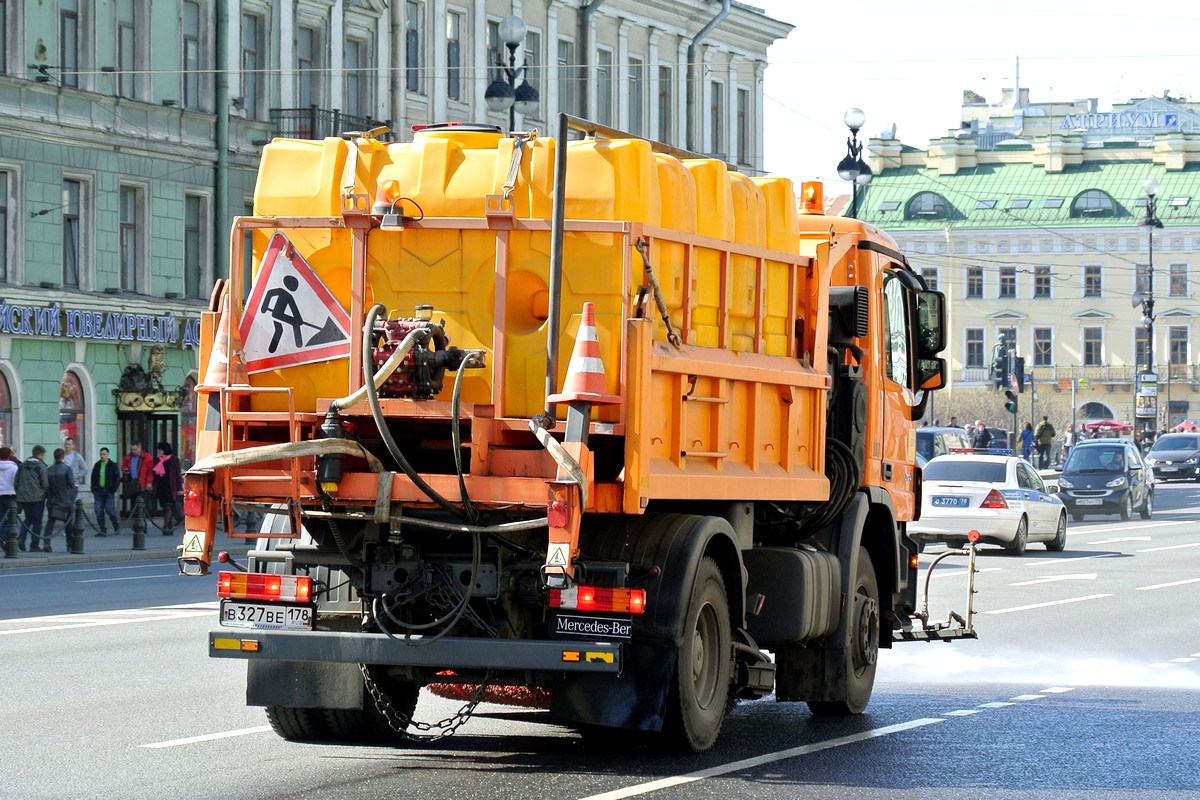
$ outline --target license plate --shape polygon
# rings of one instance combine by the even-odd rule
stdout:
[[[1177,471],[1178,467],[1163,467],[1155,467],[1154,469],[1159,472],[1173,472]]]
[[[1086,498],[1088,499],[1077,499],[1075,504],[1080,505],[1095,506],[1102,505],[1103,501],[1102,499]]]
[[[970,502],[969,498],[963,497],[941,496],[933,496],[931,503],[933,507],[968,507]]]
[[[227,627],[275,630],[311,630],[313,626],[313,607],[303,605],[266,604],[225,600],[221,602],[220,615],[220,625]]]

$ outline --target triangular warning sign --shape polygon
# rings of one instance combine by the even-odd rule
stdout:
[[[551,544],[546,563],[547,566],[568,566],[568,547],[564,544]]]
[[[349,315],[284,234],[276,233],[270,240],[252,287],[239,328],[248,374],[339,358],[348,357],[350,348]]]
[[[203,552],[203,547],[199,535],[194,534],[186,543],[184,547],[184,553],[189,554],[194,553],[199,554]]]

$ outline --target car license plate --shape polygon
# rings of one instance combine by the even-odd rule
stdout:
[[[1158,467],[1153,468],[1159,472],[1173,472],[1177,471],[1178,467],[1169,467],[1162,466]]]
[[[933,507],[968,507],[970,502],[968,497],[938,496],[933,496],[931,503]]]
[[[256,603],[223,600],[220,609],[220,625],[228,627],[276,630],[311,630],[313,626],[313,610],[312,606]]]
[[[1077,505],[1088,505],[1086,506],[1102,505],[1103,500],[1098,498],[1085,498],[1083,499],[1077,499],[1076,502]]]

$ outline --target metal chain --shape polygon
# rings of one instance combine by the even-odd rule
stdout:
[[[465,703],[456,713],[449,717],[434,723],[421,722],[399,711],[374,680],[367,665],[360,663],[360,670],[363,676],[365,685],[374,702],[377,709],[384,717],[392,730],[410,742],[426,744],[438,741],[452,735],[467,722],[480,702],[489,684],[491,673],[487,673],[470,700]],[[426,734],[415,734],[408,731],[410,726]]]

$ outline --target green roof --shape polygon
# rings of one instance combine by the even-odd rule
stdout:
[[[1134,223],[1145,214],[1143,182],[1152,176],[1160,182],[1156,213],[1165,226],[1200,224],[1200,163],[1174,172],[1147,161],[1094,162],[1068,167],[1059,173],[1047,173],[1042,166],[1029,163],[1005,163],[985,164],[950,175],[940,175],[937,169],[912,166],[888,169],[875,176],[865,190],[860,189],[858,204],[860,218],[884,230],[940,230],[946,227],[1016,229],[1030,226],[1101,227]],[[1113,214],[1071,216],[1074,202],[1084,193],[1095,189],[1111,198]],[[934,193],[944,200],[944,213],[927,216],[905,215],[910,202],[923,193]],[[1172,205],[1174,198],[1191,198],[1186,204]]]

